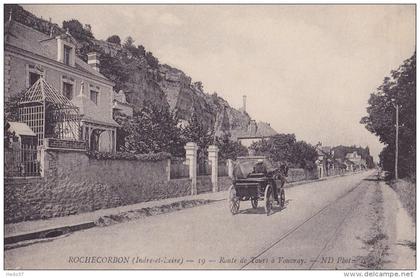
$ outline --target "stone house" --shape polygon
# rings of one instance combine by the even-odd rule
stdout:
[[[335,159],[334,156],[334,151],[331,146],[324,146],[323,147],[321,143],[316,144],[316,149],[318,156],[316,163],[318,168],[318,173],[319,177],[329,176],[337,174],[337,172],[339,169],[340,162]]]
[[[264,139],[267,139],[277,134],[277,132],[271,127],[269,123],[261,122],[256,122],[255,120],[251,120],[248,125],[247,130],[232,130],[231,134],[233,139],[240,143],[244,146],[248,148],[252,145],[252,143],[260,141]]]
[[[366,160],[362,159],[361,155],[358,154],[357,151],[354,151],[354,152],[346,154],[346,160],[347,160],[352,163],[351,164],[352,168],[350,169],[353,171],[359,170],[366,169]]]
[[[263,122],[258,122],[258,123],[254,120],[250,120],[246,129],[239,129],[231,131],[232,140],[236,141],[248,148],[255,142],[258,142],[264,139],[267,139],[277,134],[278,134],[271,126],[269,123]],[[243,97],[243,105],[240,109],[241,114],[247,114],[246,109],[246,94]]]
[[[13,20],[9,20],[4,26],[4,79],[5,99],[22,93],[28,90],[41,78],[48,84],[71,101],[78,109],[80,117],[80,131],[76,140],[86,141],[90,150],[109,152],[116,150],[116,129],[118,125],[113,119],[113,88],[114,84],[99,72],[99,62],[95,53],[88,54],[88,64],[76,56],[76,48],[78,43],[68,32],[55,36],[45,34]],[[42,145],[42,140],[38,143]]]

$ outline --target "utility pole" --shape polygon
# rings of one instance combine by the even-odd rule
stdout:
[[[395,178],[397,181],[398,177],[398,150],[399,132],[399,108],[398,104],[394,104],[394,106],[396,110],[396,131],[395,148]]]

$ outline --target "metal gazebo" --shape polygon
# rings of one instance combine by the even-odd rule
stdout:
[[[66,97],[45,81],[44,77],[41,77],[27,90],[19,103],[19,121],[27,124],[34,132],[37,136],[38,140],[38,145],[43,145],[43,138],[52,138],[74,140],[80,140],[80,122],[79,109]]]

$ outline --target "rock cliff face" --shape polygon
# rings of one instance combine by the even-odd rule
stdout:
[[[159,71],[160,79],[158,83],[161,89],[165,94],[167,103],[169,104],[171,110],[176,111],[181,120],[187,121],[191,117],[192,113],[196,113],[203,122],[209,127],[214,126],[215,120],[215,115],[213,110],[207,101],[206,94],[194,86],[191,82],[191,78],[184,74],[181,70],[165,65],[159,65]]]
[[[158,106],[168,106],[165,94],[162,90],[158,83],[156,76],[154,74],[142,69],[136,69],[131,72],[128,76],[128,80],[124,84],[123,90],[126,94],[128,102],[134,105],[134,110],[138,110],[142,108],[146,103],[152,103]]]
[[[229,132],[233,129],[244,128],[246,129],[251,119],[246,113],[243,113],[231,107],[223,98],[219,97],[215,94],[210,95],[204,92],[200,86],[196,83],[191,83],[191,78],[180,70],[166,65],[161,65],[159,68],[161,79],[158,83],[165,94],[166,98],[171,110],[177,111],[179,118],[186,121],[191,117],[192,113],[196,113],[206,125],[215,129],[216,135],[220,135],[223,133]]]
[[[106,55],[116,58],[124,60],[124,67],[128,70],[127,78],[122,82],[121,87],[127,95],[127,100],[135,106],[135,109],[139,109],[146,103],[169,106],[170,110],[175,111],[182,122],[188,122],[194,112],[208,128],[214,128],[216,135],[220,136],[224,133],[234,133],[238,130],[246,132],[251,121],[249,115],[231,107],[224,99],[214,94],[211,95],[203,91],[202,87],[200,82],[192,82],[192,79],[181,70],[165,64],[160,64],[155,68],[151,67],[148,63],[144,55],[136,56],[125,53],[127,50],[118,45],[104,41],[94,40],[95,48]],[[101,72],[106,75],[106,63],[102,63]]]
[[[208,127],[214,127],[216,135],[224,133],[242,133],[247,131],[252,121],[248,114],[231,107],[224,99],[214,94],[208,94],[203,91],[200,81],[193,83],[190,77],[180,70],[161,63],[152,67],[145,52],[135,55],[126,48],[114,43],[88,38],[88,42],[83,45],[100,53],[100,72],[116,83],[116,91],[123,90],[129,103],[133,104],[134,110],[138,110],[147,103],[158,105],[168,106],[171,110],[176,112],[180,119],[186,122],[190,119],[192,113],[196,113],[200,120]],[[57,25],[39,18],[17,5],[6,5],[4,11],[6,20],[9,16],[9,10],[13,10],[13,19],[45,33],[54,32],[63,32],[64,30]],[[114,75],[116,71],[120,72],[119,76]],[[115,66],[117,70],[109,70]]]

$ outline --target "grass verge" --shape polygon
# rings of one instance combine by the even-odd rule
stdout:
[[[400,179],[396,181],[391,181],[388,183],[392,189],[396,192],[403,206],[407,211],[415,224],[416,220],[416,184],[414,180],[404,179]]]
[[[365,269],[369,269],[373,270],[382,269],[386,261],[386,257],[388,254],[389,247],[387,243],[388,236],[385,234],[383,226],[384,226],[384,211],[383,204],[384,200],[382,191],[381,191],[379,183],[376,183],[373,198],[370,204],[372,205],[369,213],[372,220],[372,225],[368,233],[363,240],[365,247],[368,251],[368,255],[358,258],[359,266]]]

